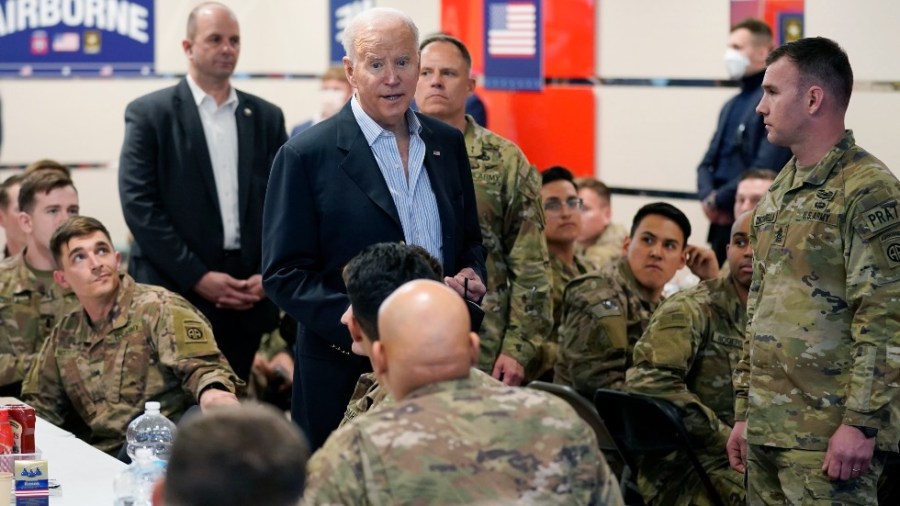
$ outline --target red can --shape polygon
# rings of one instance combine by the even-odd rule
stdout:
[[[13,404],[0,407],[0,409],[8,411],[9,421],[13,431],[14,437],[14,453],[28,454],[35,452],[35,440],[34,436],[35,428],[35,412],[32,407],[22,404]]]

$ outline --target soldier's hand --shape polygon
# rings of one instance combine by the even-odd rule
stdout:
[[[510,356],[504,354],[500,354],[495,363],[492,373],[493,378],[503,381],[504,385],[517,386],[521,384],[524,379],[524,366]]]
[[[202,412],[205,412],[210,409],[220,406],[239,405],[239,402],[235,394],[227,391],[214,388],[208,388],[201,393],[199,400],[200,407]]]
[[[697,276],[702,280],[707,280],[717,277],[719,273],[718,261],[713,251],[708,248],[693,245],[689,245],[685,248],[686,264],[693,274]]]
[[[470,301],[477,302],[481,299],[486,292],[486,288],[479,276],[473,269],[467,267],[463,269],[454,277],[444,277],[445,284]]]
[[[731,468],[742,474],[746,472],[746,466],[747,444],[745,435],[746,425],[746,421],[737,421],[734,426],[726,444],[726,450]]]
[[[868,438],[859,430],[852,426],[841,424],[829,440],[822,468],[831,480],[843,480],[854,479],[867,472],[873,455],[876,443],[876,437]]]

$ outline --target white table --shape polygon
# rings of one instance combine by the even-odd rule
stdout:
[[[105,506],[114,504],[113,480],[127,465],[77,438],[71,433],[37,417],[35,429],[35,445],[42,453],[41,459],[48,460],[49,478],[55,480],[61,486],[61,496],[50,496],[50,505],[55,506]],[[14,404],[22,402],[12,398],[0,398],[0,404]]]
[[[85,506],[92,505],[101,506],[112,505],[114,501],[113,486],[114,479],[127,465],[77,438],[71,433],[38,418],[36,423],[35,434],[36,445],[42,452],[42,458],[48,461],[49,477],[57,481],[61,487],[61,495],[50,497],[50,504],[54,506]]]

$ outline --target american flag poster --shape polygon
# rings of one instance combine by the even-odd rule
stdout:
[[[544,81],[543,68],[543,34],[541,4],[540,0],[485,0],[484,5],[484,19],[485,87],[489,89],[524,90],[542,90]]]

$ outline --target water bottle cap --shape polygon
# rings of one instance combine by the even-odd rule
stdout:
[[[147,401],[145,404],[145,411],[160,411],[160,403],[157,401]]]

